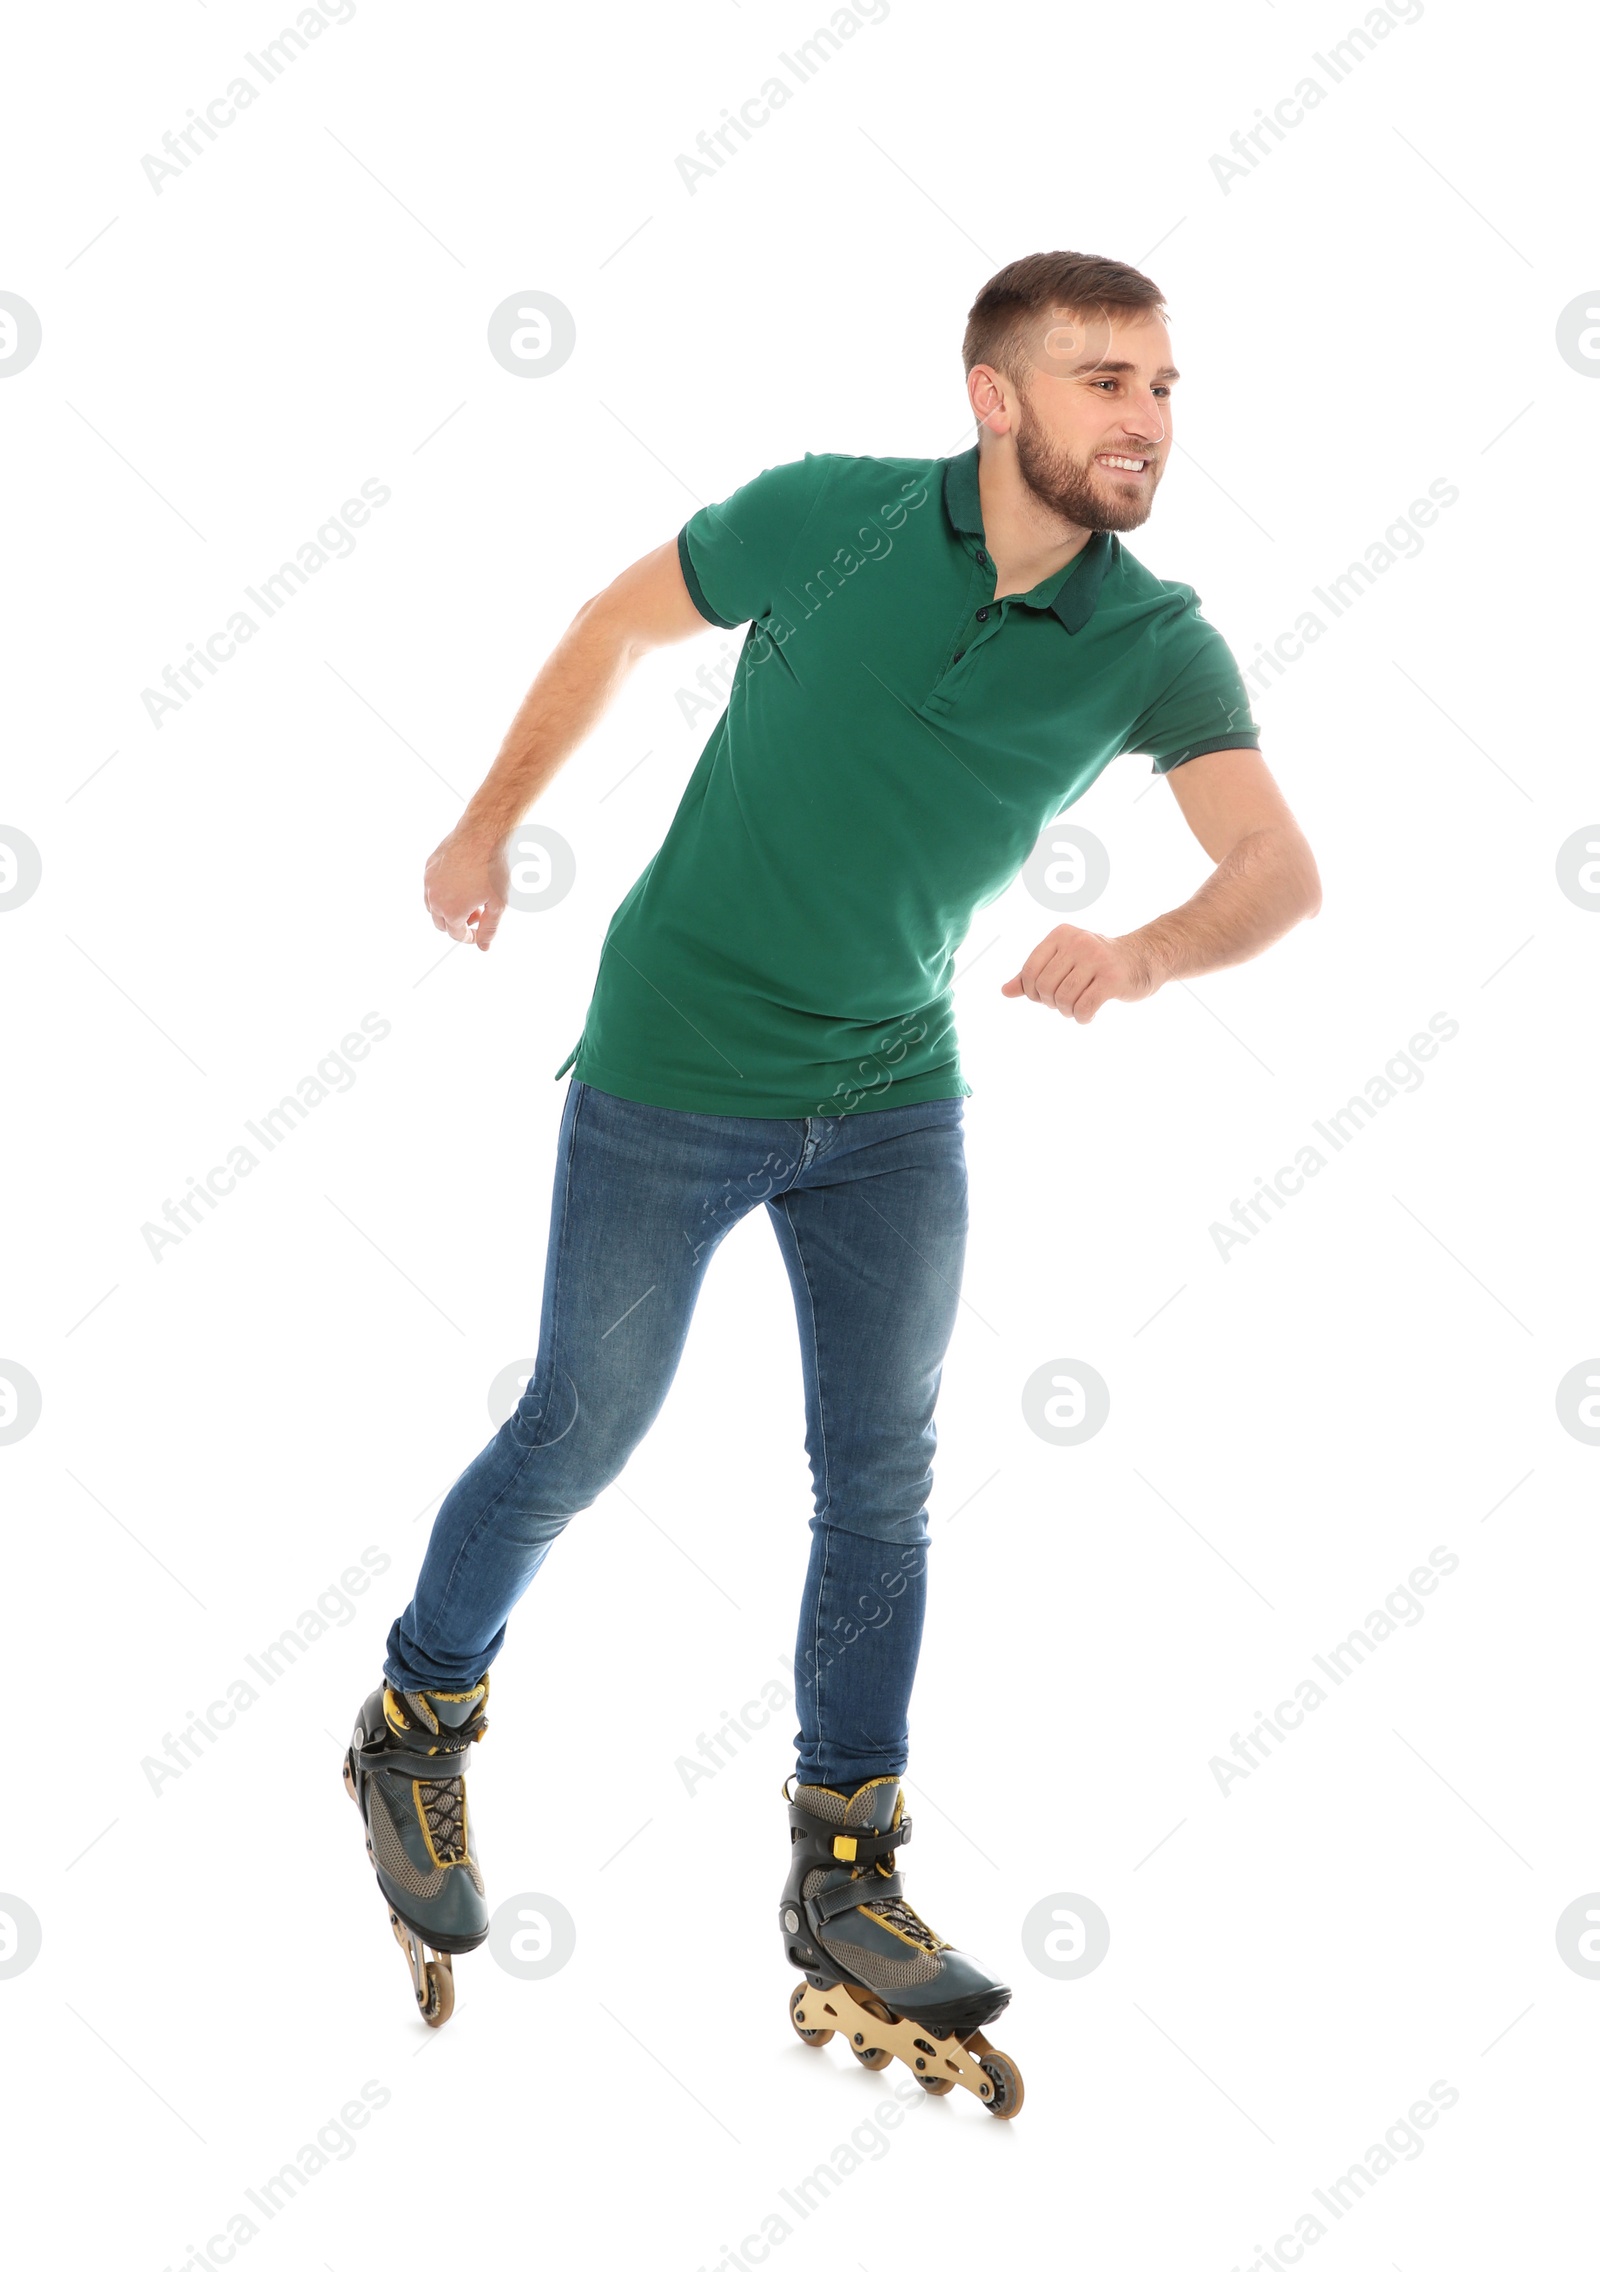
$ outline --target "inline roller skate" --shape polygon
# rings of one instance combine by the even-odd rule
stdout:
[[[861,2066],[880,2070],[899,2057],[930,2095],[944,2095],[960,2084],[1003,2120],[1015,2116],[1023,2102],[1023,2080],[1013,2061],[990,2045],[981,2029],[1009,2004],[1011,1990],[931,1930],[906,1901],[894,1854],[912,1835],[898,1776],[868,1779],[852,1791],[799,1783],[789,1801],[792,1864],[779,1908],[786,1960],[807,1976],[790,1998],[790,2020],[803,2043],[818,2048],[841,2032]]]
[[[484,1713],[489,1685],[487,1675],[466,1692],[397,1692],[386,1686],[374,1691],[362,1706],[344,1762],[343,1779],[363,1818],[367,1852],[389,1911],[390,1925],[408,1963],[419,2012],[429,2027],[443,2026],[454,2007],[452,1956],[478,1948],[487,1936],[490,1918],[461,1774],[488,1725]]]

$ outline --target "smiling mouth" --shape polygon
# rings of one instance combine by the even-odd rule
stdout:
[[[1096,457],[1096,463],[1113,471],[1142,476],[1152,461],[1144,457],[1105,454]]]

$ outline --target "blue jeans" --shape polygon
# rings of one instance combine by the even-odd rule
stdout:
[[[467,1688],[489,1667],[505,1640],[507,1618],[567,1522],[614,1482],[659,1412],[683,1351],[696,1296],[712,1254],[734,1223],[763,1204],[777,1236],[793,1288],[802,1351],[814,1513],[795,1659],[800,1778],[844,1785],[905,1769],[908,1708],[923,1624],[934,1407],[959,1295],[968,1214],[960,1097],[794,1121],[700,1114],[625,1101],[573,1079],[561,1123],[536,1366],[514,1413],[452,1487],[436,1516],[414,1599],[390,1630],[384,1678],[396,1689]]]

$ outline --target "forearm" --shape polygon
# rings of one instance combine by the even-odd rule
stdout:
[[[463,814],[457,832],[493,844],[501,843],[600,718],[628,674],[640,650],[604,597],[586,602],[542,666],[510,726],[497,757]]]
[[[1320,906],[1320,884],[1311,851],[1299,829],[1272,827],[1246,834],[1217,864],[1211,876],[1187,902],[1127,935],[1123,943],[1143,965],[1152,989],[1169,980],[1194,976],[1252,958]]]

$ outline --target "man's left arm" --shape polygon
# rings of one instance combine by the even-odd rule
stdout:
[[[1064,924],[1049,933],[1001,990],[1005,995],[1039,1001],[1086,1025],[1106,1000],[1142,1000],[1170,979],[1189,977],[1249,959],[1321,907],[1321,887],[1312,852],[1258,750],[1245,747],[1207,752],[1172,768],[1167,777],[1190,829],[1215,864],[1213,873],[1187,902],[1124,936],[1109,937]]]

